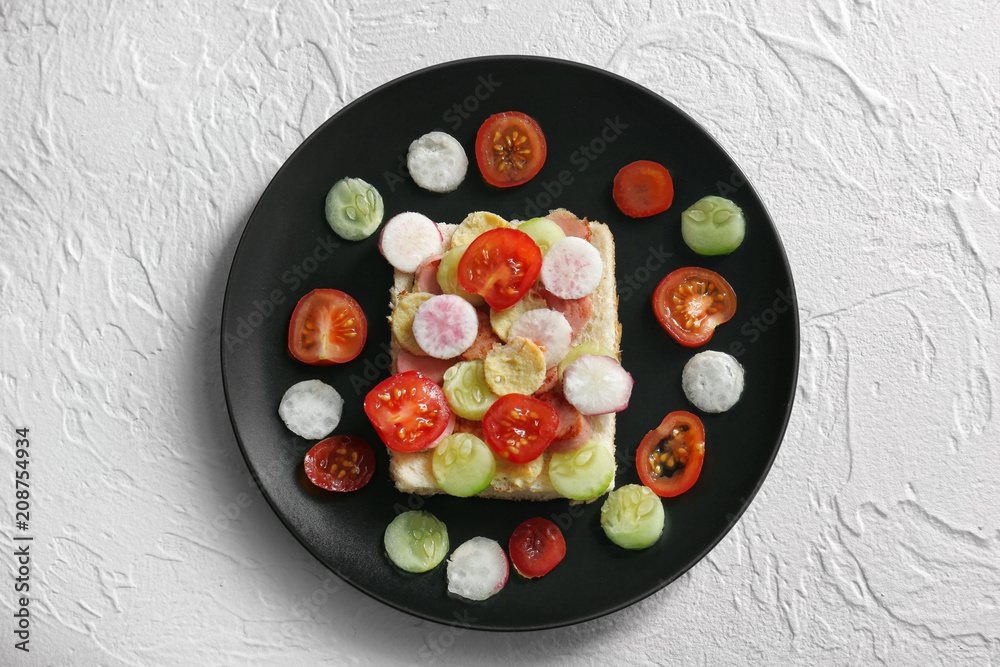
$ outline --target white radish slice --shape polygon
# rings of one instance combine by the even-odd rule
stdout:
[[[423,260],[433,254],[443,252],[443,237],[436,223],[422,214],[414,212],[403,212],[390,219],[384,226],[380,236],[379,250],[390,264],[398,270],[407,273],[414,273]]]
[[[682,373],[682,387],[686,397],[696,407],[704,412],[715,413],[726,412],[738,402],[744,388],[744,370],[737,360],[729,354],[715,351],[703,351],[693,356],[686,364]]]
[[[439,193],[447,193],[457,188],[465,178],[468,166],[468,158],[459,140],[446,133],[438,131],[432,131],[415,140],[410,144],[407,157],[407,168],[410,175],[420,188]]]
[[[510,328],[507,338],[523,337],[535,343],[542,349],[546,367],[552,367],[564,359],[570,350],[573,334],[572,328],[565,316],[555,310],[545,309],[534,309],[526,312],[519,317]]]
[[[627,407],[633,387],[633,378],[615,359],[601,355],[583,354],[566,368],[563,375],[563,390],[566,399],[584,415],[597,415],[621,411]]]
[[[498,542],[484,537],[474,537],[461,545],[453,552],[448,561],[447,570],[448,588],[449,592],[467,599],[479,601],[484,600],[502,590],[508,578],[509,566],[505,552]]]
[[[428,355],[440,359],[449,359],[463,353],[475,342],[479,328],[476,310],[471,304],[460,296],[444,294],[432,297],[419,306],[414,318],[412,330],[417,343]]]
[[[289,429],[301,437],[312,440],[319,440],[327,437],[339,424],[343,412],[344,400],[335,389],[319,380],[307,380],[292,385],[285,393],[280,402],[278,410],[279,415]]]
[[[600,253],[592,244],[579,237],[568,236],[554,243],[544,257],[540,275],[542,281],[546,289],[553,294],[564,299],[577,299],[589,295],[599,285],[603,272],[603,265]]]

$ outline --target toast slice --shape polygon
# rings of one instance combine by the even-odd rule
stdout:
[[[621,325],[618,319],[618,301],[615,274],[615,250],[613,237],[607,224],[585,221],[591,232],[591,242],[601,255],[603,264],[603,274],[598,286],[590,296],[593,303],[593,311],[588,321],[573,338],[573,345],[591,341],[613,350],[620,356]],[[478,497],[503,499],[544,501],[564,497],[553,488],[548,473],[551,452],[546,451],[536,460],[526,464],[514,464],[499,457],[493,482]],[[390,476],[400,492],[424,495],[443,493],[436,483],[431,466],[433,449],[407,453],[390,450]],[[615,455],[615,413],[589,417],[593,438]],[[414,275],[396,271],[390,294],[390,308],[394,310],[400,298],[414,288]],[[482,437],[481,423],[460,420],[455,432],[473,432]],[[438,223],[445,241],[445,248],[451,248],[451,238],[458,224]],[[394,338],[392,342],[393,372],[400,347]],[[511,226],[517,227],[521,221],[511,221]],[[614,489],[614,478],[607,490]]]

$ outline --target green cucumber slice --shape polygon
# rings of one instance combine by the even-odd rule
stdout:
[[[416,573],[425,572],[434,568],[445,558],[450,548],[446,526],[431,513],[424,511],[407,511],[397,516],[388,526],[384,535],[384,542],[387,554],[392,562],[403,570]]]
[[[469,293],[460,286],[458,279],[458,264],[468,245],[454,246],[445,253],[440,262],[436,276],[439,286],[445,294],[455,294],[463,298],[474,306],[485,304],[485,300],[482,296]]]
[[[741,209],[730,200],[716,196],[705,196],[681,214],[681,229],[684,242],[695,252],[702,255],[719,255],[732,253],[743,241],[745,236],[745,220]]]
[[[442,490],[453,496],[466,497],[478,494],[489,486],[495,474],[496,464],[494,456],[488,445],[475,435],[468,433],[455,433],[442,440],[435,449],[432,459],[432,469],[435,479]]]
[[[611,492],[601,508],[601,525],[609,539],[616,544],[626,549],[644,549],[654,544],[663,532],[665,525],[665,515],[661,499],[647,487],[636,484],[628,484]]]
[[[599,355],[609,357],[618,360],[618,357],[613,350],[596,342],[586,342],[571,347],[566,357],[558,364],[558,371],[560,380],[565,369],[578,358],[582,355],[587,354]]]
[[[614,459],[610,451],[597,440],[591,439],[578,450],[566,453],[554,453],[550,461],[549,470],[550,480],[554,489],[563,496],[576,500],[589,500],[602,494],[612,482],[615,468]]]
[[[328,193],[325,204],[326,219],[335,233],[345,240],[356,241],[369,237],[381,224],[384,213],[384,204],[381,196],[373,186],[359,178],[344,178],[337,182]]]
[[[489,409],[499,398],[490,388],[485,380],[484,364],[482,360],[457,362],[445,371],[444,376],[443,389],[450,406],[459,417],[472,420],[481,421]]]
[[[534,218],[521,224],[517,229],[525,233],[535,241],[544,255],[553,244],[566,236],[566,234],[558,224],[546,218]]]

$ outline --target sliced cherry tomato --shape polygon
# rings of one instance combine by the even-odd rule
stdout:
[[[559,417],[555,409],[540,400],[520,394],[507,394],[496,401],[484,416],[483,425],[486,442],[494,452],[505,459],[518,464],[527,463],[537,458],[552,441],[558,429]]]
[[[366,485],[372,477],[375,469],[375,456],[372,447],[364,440],[358,437],[349,435],[342,435],[325,439],[313,446],[305,456],[304,463],[305,472],[312,483],[321,488],[331,491],[353,491]]]
[[[472,241],[459,260],[458,271],[459,284],[465,291],[481,295],[494,310],[503,310],[512,306],[534,285],[542,266],[542,254],[537,244],[525,233],[515,229],[499,228],[482,233]]]
[[[494,115],[487,119],[478,131],[476,142],[476,157],[481,172],[486,180],[494,186],[505,187],[520,185],[535,176],[544,164],[547,152],[545,138],[538,124],[531,117],[519,112],[502,112]]]
[[[667,415],[657,429],[649,432],[640,443],[636,456],[636,466],[641,481],[660,497],[673,497],[689,489],[699,477],[703,464],[705,448],[705,434],[702,422],[696,415],[685,411],[676,411]]]
[[[411,452],[423,449],[435,442],[444,432],[453,416],[442,388],[417,370],[397,374],[383,381],[367,394],[364,404],[365,412],[386,446],[396,451]]]
[[[625,214],[631,217],[648,217],[666,210],[671,205],[673,198],[673,186],[672,179],[666,168],[655,162],[641,160],[632,163],[621,169],[614,179],[613,198],[619,209]]]
[[[509,545],[510,558],[517,572],[527,578],[541,577],[549,572],[564,559],[566,551],[565,539],[559,529],[552,521],[539,517],[523,521],[513,532]]]
[[[717,326],[730,320],[735,312],[737,303],[735,292],[728,282],[717,273],[703,268],[688,267],[674,270],[661,281],[654,292],[652,301],[655,313],[664,329],[685,347],[697,347],[710,340]]]
[[[302,297],[293,312],[289,329],[288,346],[291,353],[298,360],[315,365],[330,365],[350,361],[359,355],[365,344],[367,333],[367,322],[361,307],[352,297],[337,289],[316,289]]]

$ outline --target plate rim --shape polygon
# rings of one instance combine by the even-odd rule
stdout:
[[[456,66],[480,63],[539,63],[579,69],[597,76],[608,77],[659,100],[700,130],[722,155],[744,176],[744,171],[733,157],[703,125],[669,99],[635,81],[596,66],[560,58],[532,55],[503,54],[470,57],[436,63],[407,73],[378,85],[345,105],[322,123],[295,148],[273,174],[248,215],[231,261],[223,297],[219,331],[220,370],[227,412],[241,454],[254,482],[271,509],[285,527],[306,550],[325,568],[363,594],[396,610],[436,624],[486,632],[533,632],[567,627],[595,620],[622,610],[658,593],[690,570],[716,548],[737,524],[750,506],[769,475],[785,438],[797,395],[798,377],[801,358],[801,326],[797,292],[790,262],[781,237],[766,204],[749,178],[745,178],[745,183],[764,211],[789,278],[788,295],[794,317],[793,328],[794,355],[792,359],[791,391],[776,442],[760,477],[729,524],[709,543],[671,576],[639,595],[596,612],[573,619],[521,627],[478,625],[434,617],[368,590],[322,559],[278,508],[250,460],[234,415],[227,376],[225,324],[230,306],[230,292],[238,259],[246,247],[245,242],[250,222],[279,178],[298,155],[341,115],[387,88],[413,78]]]

